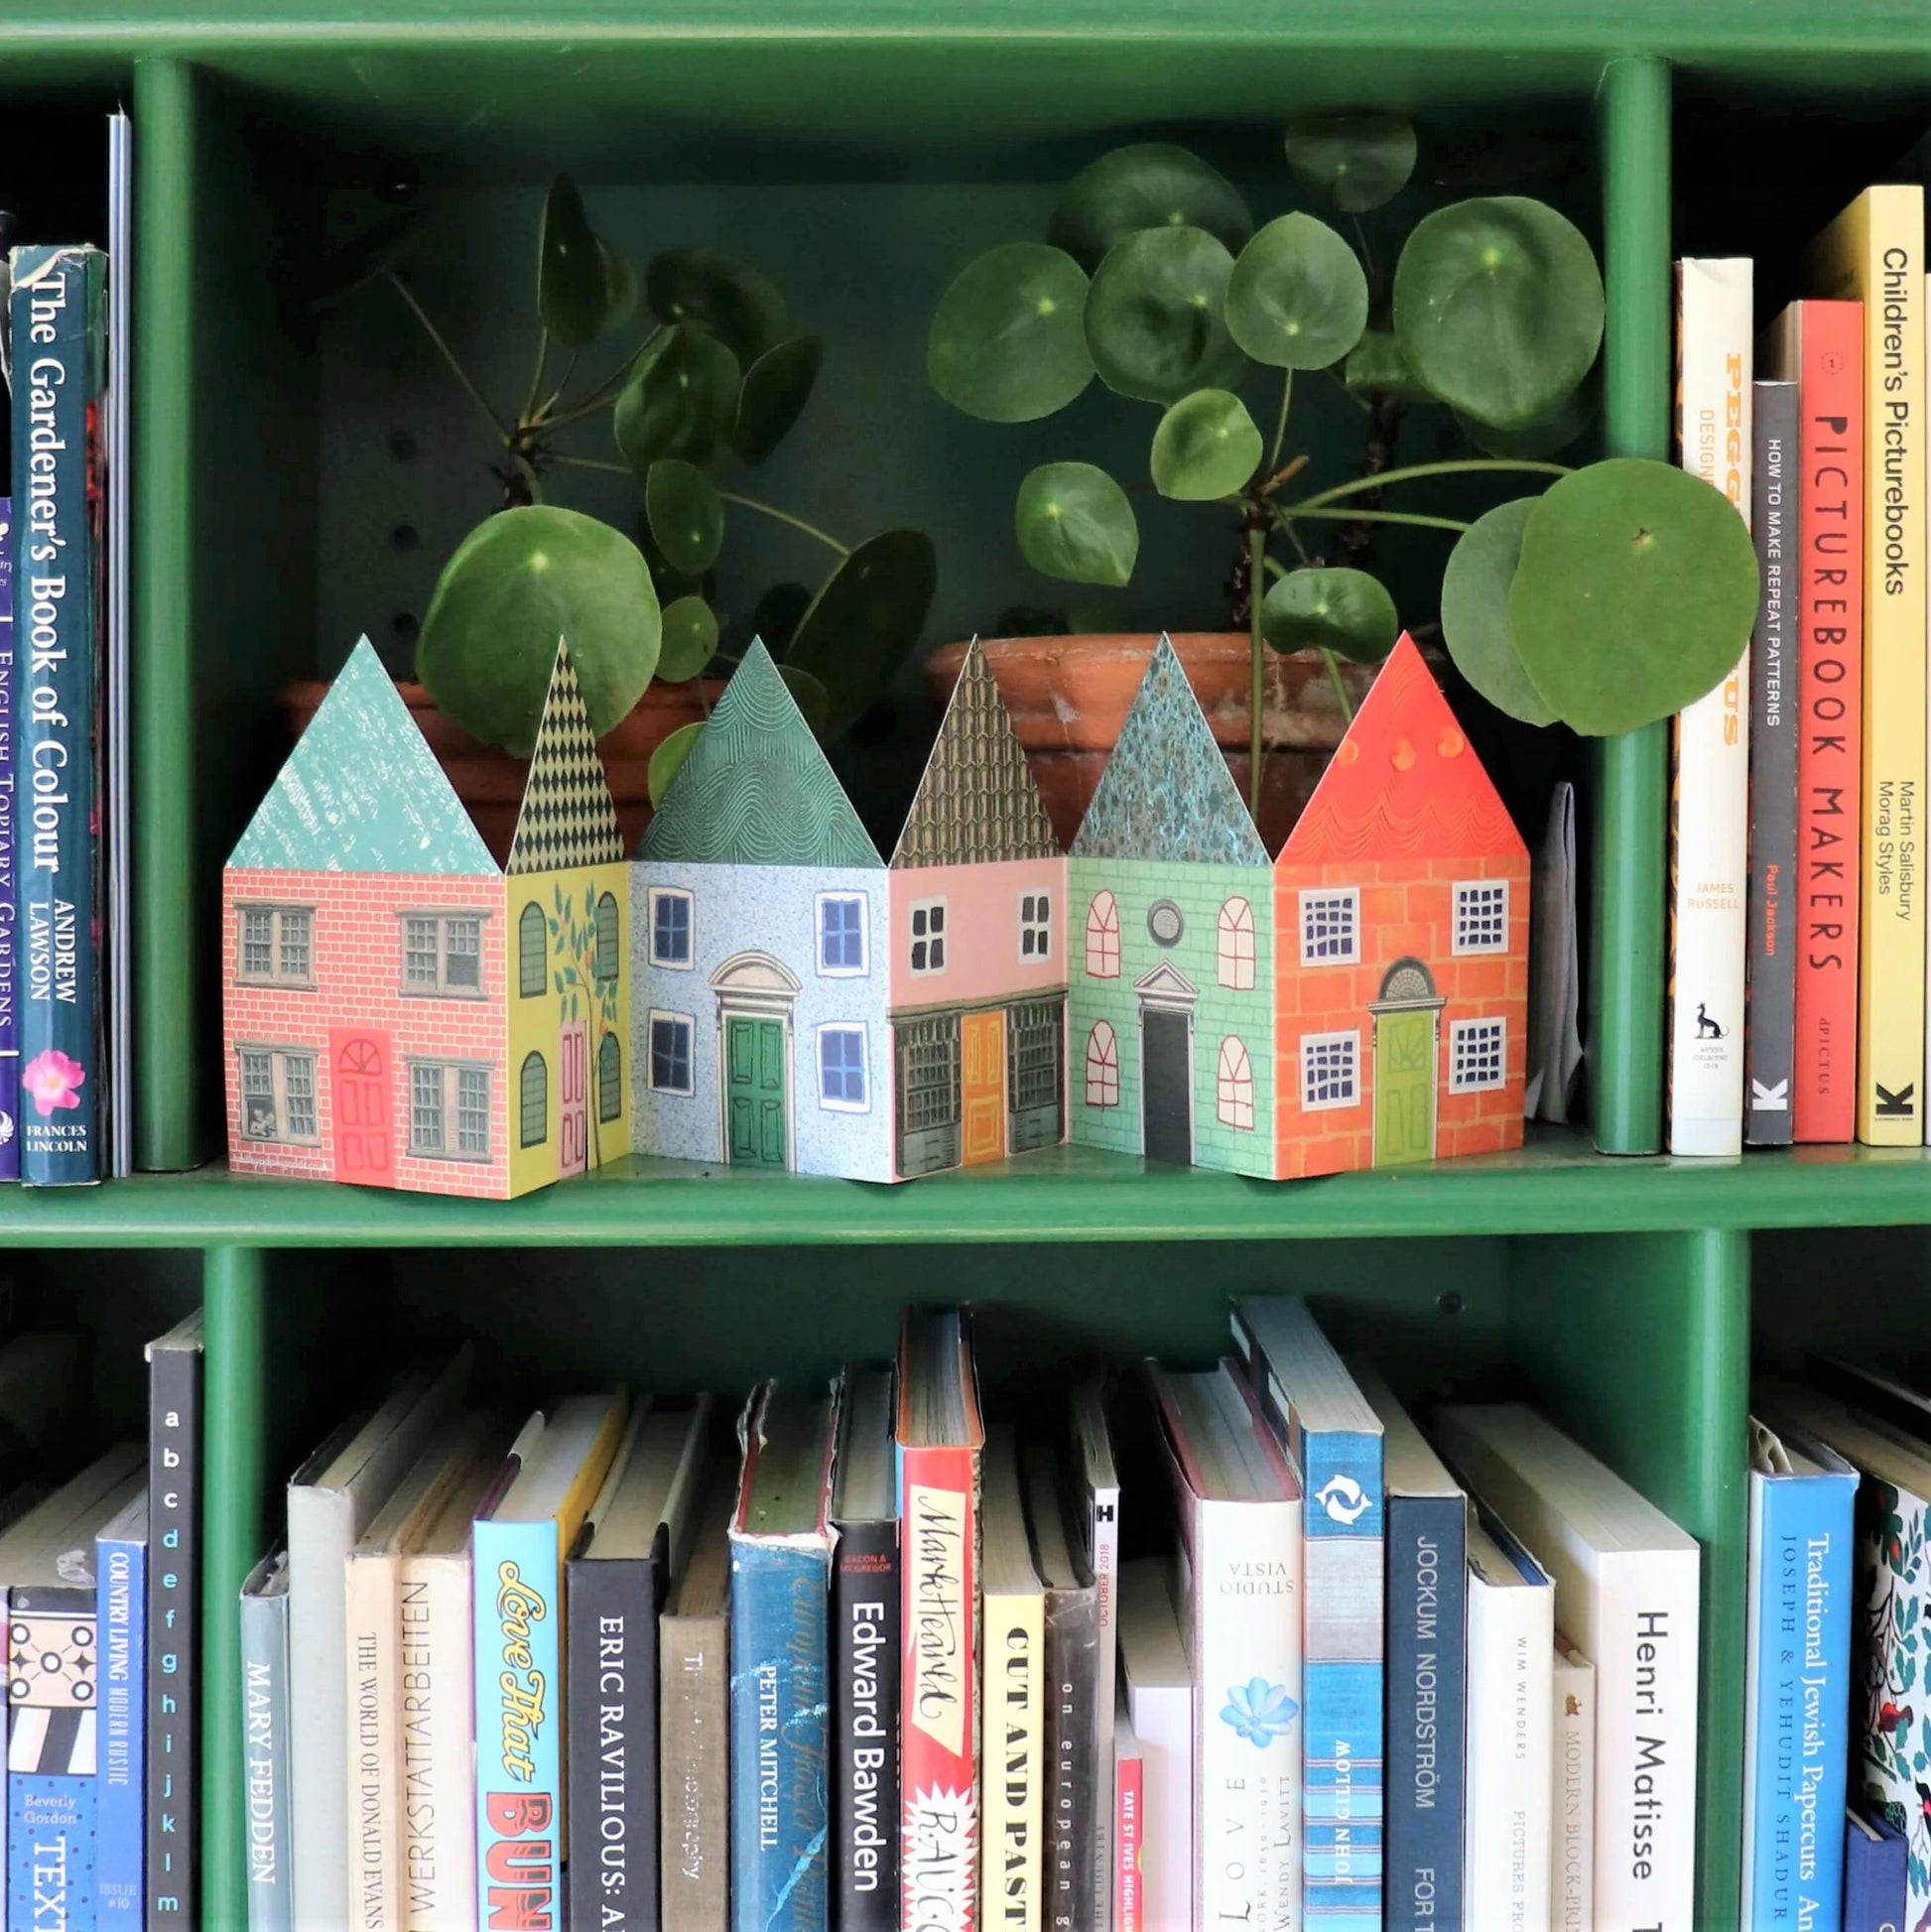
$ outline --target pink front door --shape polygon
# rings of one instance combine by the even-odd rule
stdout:
[[[329,1034],[332,1116],[333,1178],[338,1182],[394,1186],[391,1134],[391,1053],[387,1032],[363,1028],[333,1028]]]
[[[561,1027],[559,1049],[560,1126],[559,1143],[559,1175],[565,1177],[583,1172],[586,1166],[587,1110],[587,1033],[584,1021],[570,1022]]]

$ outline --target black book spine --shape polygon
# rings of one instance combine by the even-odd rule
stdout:
[[[1047,1673],[1046,1723],[1048,1811],[1044,1852],[1044,1882],[1047,1932],[1104,1932],[1112,1901],[1098,1897],[1092,1850],[1101,1801],[1096,1734],[1098,1623],[1096,1590],[1088,1588],[1047,1591],[1044,1610],[1044,1657]],[[1114,1797],[1109,1785],[1103,1799],[1109,1809]]]
[[[839,1525],[833,1577],[833,1657],[836,1743],[834,1853],[832,1871],[833,1923],[837,1932],[897,1932],[900,1912],[900,1789],[898,1736],[900,1692],[901,1616],[898,1521],[876,1520]]]
[[[571,1557],[566,1578],[568,1868],[569,1924],[598,1932],[656,1932],[659,1925],[659,1707],[657,1622],[668,1581],[663,1552],[654,1557],[610,1559]]]
[[[147,1617],[148,1663],[146,1883],[148,1932],[198,1926],[196,1891],[197,1798],[199,1494],[201,1354],[198,1343],[192,1347],[153,1347],[150,1361],[150,1528]]]

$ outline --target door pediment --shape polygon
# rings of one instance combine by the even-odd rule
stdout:
[[[1145,1005],[1191,1008],[1198,1002],[1199,988],[1168,962],[1163,961],[1135,982],[1134,990]]]
[[[802,982],[784,964],[772,955],[755,951],[745,951],[733,955],[722,962],[711,975],[709,983],[714,991],[724,996],[746,996],[762,1000],[778,999],[788,1003],[799,994]]]

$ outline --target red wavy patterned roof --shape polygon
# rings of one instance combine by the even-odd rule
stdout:
[[[1405,633],[1389,656],[1277,859],[1278,866],[1372,858],[1453,858],[1526,853],[1525,846],[1498,795],[1413,643]]]

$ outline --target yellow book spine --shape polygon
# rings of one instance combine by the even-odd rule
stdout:
[[[983,1832],[979,1925],[983,1932],[1017,1932],[1043,1926],[1042,1842],[1043,1830],[1044,1596],[1037,1591],[1006,1596],[988,1593],[983,1600],[981,1775]]]
[[[1815,293],[1865,303],[1866,358],[1864,734],[1859,987],[1858,1138],[1872,1144],[1915,1145],[1924,1139],[1926,966],[1919,822],[1926,776],[1925,321],[1924,195],[1921,187],[1867,189],[1813,244],[1806,271]]]

